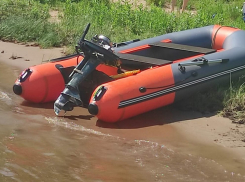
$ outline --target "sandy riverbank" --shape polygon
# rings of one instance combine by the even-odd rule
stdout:
[[[128,137],[136,139],[149,140],[156,142],[169,141],[174,143],[170,146],[176,150],[182,149],[181,150],[192,155],[196,155],[213,160],[224,166],[231,171],[245,175],[245,125],[238,125],[234,124],[228,119],[213,115],[203,115],[199,113],[193,112],[180,111],[170,105],[169,107],[161,108],[134,118],[112,125],[100,122],[98,122],[95,117],[89,124],[92,128],[103,132],[105,130],[111,134],[126,138]],[[11,43],[3,42],[0,41],[0,60],[9,65],[19,68],[20,71],[30,66],[40,64],[45,61],[50,59],[59,57],[63,55],[64,48],[45,49],[41,49],[38,47],[28,46]],[[73,114],[74,115],[78,111],[74,111]],[[132,132],[133,129],[136,132]]]

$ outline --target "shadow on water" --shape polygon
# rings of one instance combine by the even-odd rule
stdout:
[[[65,118],[72,120],[76,120],[80,119],[85,120],[91,120],[91,118],[95,117],[92,115],[72,115],[70,116],[62,116]]]
[[[216,115],[216,113],[214,112],[206,114],[203,114],[199,112],[191,111],[186,111],[181,109],[177,106],[174,104],[168,106],[162,107],[134,117],[121,121],[114,123],[110,123],[106,122],[96,119],[96,126],[101,128],[122,129],[130,129],[143,128],[158,125],[163,125],[188,120],[201,118],[206,117],[210,117]],[[69,111],[65,114],[60,113],[60,117],[66,118],[72,121],[86,120],[88,121],[95,117],[94,116],[89,114],[86,108],[75,108],[74,111],[69,112]],[[23,101],[20,105],[29,108],[39,108],[44,109],[49,113],[54,114],[53,112],[53,108],[54,102],[44,103],[39,104],[31,103],[27,101]]]
[[[132,129],[148,127],[156,125],[163,125],[188,120],[206,117],[210,117],[216,115],[216,113],[212,113],[204,114],[198,112],[190,111],[183,111],[179,109],[174,105],[170,105],[168,106],[162,107],[152,111],[145,113],[142,114],[128,119],[114,123],[110,123],[104,122],[100,120],[97,120],[96,126],[104,128],[108,128],[127,129]]]
[[[33,108],[38,108],[49,109],[53,109],[54,102],[42,103],[35,103],[29,102],[24,100],[24,101],[21,102],[23,103],[20,103],[21,106]]]
[[[48,112],[54,114],[55,116],[55,113],[53,111],[54,106],[54,102],[42,103],[32,103],[27,101],[23,101],[21,104],[21,106],[25,107],[30,108],[45,109],[47,111],[48,109]],[[88,114],[78,114],[78,112],[69,112],[68,110],[69,115],[64,114],[66,113],[61,113],[59,116],[59,117],[66,118],[70,120],[92,120],[90,119],[94,117],[95,116]],[[86,108],[75,108],[77,109],[86,110]],[[82,113],[84,113],[83,111]]]

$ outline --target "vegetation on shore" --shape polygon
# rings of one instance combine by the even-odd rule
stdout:
[[[0,39],[9,41],[36,42],[43,47],[59,46],[68,45],[73,45],[81,35],[86,24],[90,22],[92,25],[90,33],[87,37],[91,37],[93,32],[102,33],[108,36],[115,42],[138,38],[147,38],[171,32],[194,28],[214,24],[233,26],[244,29],[245,25],[242,18],[241,8],[244,2],[240,0],[235,1],[217,0],[215,4],[212,0],[205,0],[201,1],[195,0],[189,2],[187,9],[193,11],[187,11],[183,14],[175,13],[171,13],[164,11],[164,6],[170,3],[170,0],[148,0],[148,2],[155,2],[160,1],[165,5],[158,6],[152,4],[145,8],[142,6],[133,6],[125,0],[120,0],[116,3],[112,3],[108,0],[0,0]],[[60,22],[56,23],[49,21],[50,16],[49,12],[53,10],[58,10]],[[178,0],[178,7],[180,7],[182,1]]]
[[[235,0],[231,1],[225,0],[209,0],[194,0],[190,1],[185,12],[181,14],[176,12],[174,13],[167,12],[165,8],[170,4],[171,0],[147,0],[149,6],[145,7],[132,5],[125,0],[112,3],[108,0],[0,0],[0,40],[19,42],[36,42],[42,47],[67,46],[73,48],[82,33],[85,26],[89,21],[92,25],[87,38],[91,38],[95,33],[109,36],[114,42],[118,42],[137,38],[142,39],[176,31],[195,28],[213,24],[217,24],[236,27],[241,29],[245,29],[245,23],[243,22],[241,8],[242,10],[243,0]],[[223,115],[236,120],[245,120],[245,103],[244,78],[238,82],[232,83],[228,87],[221,86],[212,89],[216,90],[194,95],[196,97],[189,102],[188,108],[203,111],[221,111]],[[51,16],[50,12],[58,12],[58,16],[55,21],[50,21]],[[178,0],[177,3],[178,9],[181,5],[182,1]],[[196,99],[200,100],[196,104]]]

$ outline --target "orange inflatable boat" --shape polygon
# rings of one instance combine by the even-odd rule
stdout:
[[[77,55],[80,55],[78,61],[76,56],[65,59],[59,59],[47,64],[29,68],[17,80],[14,86],[14,92],[20,95],[27,100],[34,102],[44,102],[56,100],[54,104],[54,111],[58,115],[61,110],[70,111],[76,106],[87,107],[89,112],[97,117],[101,120],[108,122],[117,122],[154,109],[171,104],[176,101],[189,96],[199,90],[206,89],[215,84],[227,81],[229,83],[230,78],[237,77],[242,74],[245,67],[244,61],[245,59],[245,31],[236,28],[216,25],[209,26],[167,34],[143,40],[136,40],[125,42],[118,44],[112,44],[108,38],[104,36],[95,36],[90,42],[84,38],[87,33],[90,25],[88,25],[85,30],[83,35],[77,46]],[[49,68],[50,75],[45,76]],[[40,93],[35,92],[37,89]]]

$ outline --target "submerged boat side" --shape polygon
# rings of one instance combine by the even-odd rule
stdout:
[[[191,95],[192,93],[202,89],[206,89],[210,86],[225,81],[229,81],[229,77],[241,74],[245,67],[244,63],[245,55],[245,48],[243,43],[245,40],[245,31],[236,28],[214,25],[180,32],[176,32],[148,39],[131,44],[115,50],[119,57],[129,59],[131,55],[131,60],[148,64],[150,63],[141,58],[143,57],[156,60],[151,69],[146,69],[136,75],[125,78],[100,85],[93,94],[88,108],[90,113],[97,116],[101,120],[109,122],[114,122],[128,118],[151,110],[160,107],[170,104],[178,100]]]

